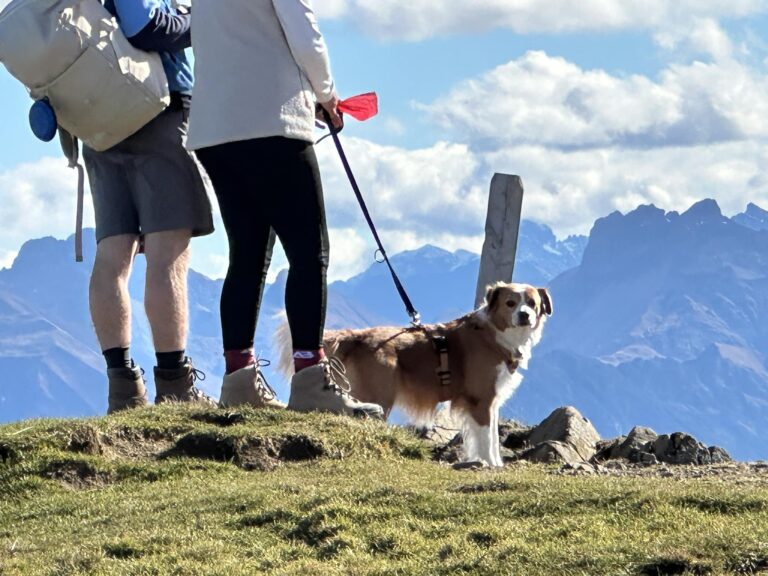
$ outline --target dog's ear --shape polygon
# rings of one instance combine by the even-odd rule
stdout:
[[[538,292],[541,299],[542,305],[542,312],[547,315],[551,316],[553,312],[553,307],[551,297],[549,291],[545,288],[537,288]]]
[[[487,287],[485,300],[486,300],[487,309],[490,310],[494,308],[496,304],[499,297],[500,290],[498,285],[491,285]]]

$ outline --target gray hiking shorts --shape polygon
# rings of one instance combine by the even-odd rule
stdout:
[[[95,214],[97,242],[107,237],[126,234],[144,235],[158,232],[182,229],[189,229],[194,237],[211,233],[214,229],[207,180],[202,177],[202,169],[193,154],[186,150],[187,118],[181,107],[172,105],[133,136],[104,152],[97,152],[84,146],[83,155],[90,182]]]

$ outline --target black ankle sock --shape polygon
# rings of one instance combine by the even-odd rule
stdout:
[[[184,350],[170,352],[156,353],[157,362],[157,366],[159,369],[172,370],[181,368],[185,362],[185,350]]]
[[[117,348],[112,348],[102,351],[106,361],[108,369],[121,368],[131,368],[133,364],[130,353],[130,349],[127,347],[115,347]]]

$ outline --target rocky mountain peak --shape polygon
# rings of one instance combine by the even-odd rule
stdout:
[[[728,218],[725,217],[716,201],[712,199],[705,199],[694,204],[686,211],[682,213],[680,217],[682,221],[688,224],[699,224],[699,225],[716,223],[716,224],[728,222]]]
[[[768,211],[753,203],[749,203],[746,208],[745,212],[736,215],[731,219],[735,222],[741,225],[754,230],[768,230]]]

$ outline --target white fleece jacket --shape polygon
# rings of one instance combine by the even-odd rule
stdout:
[[[195,58],[195,77],[187,147],[193,150],[229,142],[274,136],[313,141],[314,114],[315,101],[326,102],[334,96],[335,92],[326,45],[318,27],[311,0],[194,0],[192,11],[192,41]]]

